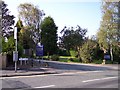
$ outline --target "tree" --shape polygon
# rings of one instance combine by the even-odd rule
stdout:
[[[20,31],[24,28],[23,25],[22,21],[19,19],[17,22],[15,27],[17,27],[17,39],[19,42],[20,35],[18,34],[22,33]]]
[[[2,15],[1,17],[2,14],[2,11],[0,9],[0,54],[2,51],[2,21],[1,23],[2,19]],[[0,2],[0,6],[1,8],[1,4]]]
[[[26,53],[23,53],[23,50],[26,52],[26,51],[28,51],[28,49],[31,49],[36,46],[33,44],[34,42],[33,41],[32,38],[30,36],[31,35],[31,31],[30,31],[28,26],[25,27],[25,26],[23,26],[23,22],[19,19],[16,24],[16,27],[17,27],[18,52],[19,51],[19,56],[22,56],[23,54],[26,54]],[[28,52],[27,53],[28,53]]]
[[[40,35],[40,31],[41,31],[39,26],[40,26],[41,21],[42,17],[44,14],[42,10],[41,10],[37,7],[32,4],[26,3],[22,4],[21,3],[18,7],[19,17],[23,22],[25,25],[25,26],[29,27],[29,29],[31,33],[30,37],[32,38],[35,44],[37,44],[38,43],[40,38],[39,39]]]
[[[117,38],[118,36],[117,40],[118,38],[118,43],[117,44],[119,48],[120,46],[120,0],[117,5],[118,5],[118,14],[117,12],[118,18],[118,33],[117,36],[118,34]]]
[[[58,49],[57,44],[57,37],[58,39],[57,32],[57,28],[58,28],[55,24],[53,18],[52,18],[49,16],[45,18],[41,24],[41,31],[42,29],[41,34],[41,42],[44,46],[44,50],[45,54],[49,54],[47,55],[51,54],[50,55],[58,53],[57,52],[57,47]]]
[[[104,51],[105,54],[108,50],[110,50],[111,58],[112,62],[113,60],[113,48],[114,46],[118,46],[118,44],[120,36],[120,30],[118,28],[118,24],[119,26],[118,21],[118,3],[116,2],[107,2],[104,0],[103,0],[102,5],[102,12],[103,14],[101,23],[100,28],[97,34],[98,36],[98,41],[101,47]]]
[[[3,37],[2,42],[2,50],[3,52],[7,52],[8,54],[12,54],[12,51],[16,48],[14,47],[15,45],[13,36],[12,36],[8,38],[7,43]]]
[[[6,52],[7,54],[7,58],[9,58],[8,62],[11,61],[9,62],[13,61],[12,58],[13,54],[12,56],[13,53],[13,50],[15,50],[15,47],[13,33],[13,27],[12,27],[14,24],[15,23],[14,18],[15,18],[14,15],[10,15],[10,12],[8,8],[7,7],[7,3],[6,5],[4,1],[0,1],[0,9],[1,7],[0,14],[0,22],[1,20],[0,25],[1,27],[0,28],[1,32],[0,30],[0,46],[1,44],[0,48],[1,46],[0,50],[2,48],[1,52]],[[7,39],[7,43],[6,41]]]
[[[19,42],[23,47],[24,49],[28,49],[33,48],[33,44],[32,46],[33,41],[30,37],[31,33],[28,29],[29,28],[25,27],[21,29],[19,35],[20,33],[19,38],[20,39]],[[31,42],[32,42],[32,43],[31,44]]]
[[[13,52],[15,49],[15,44],[13,35],[12,35],[11,36],[10,35],[8,39],[6,43],[4,36],[3,38],[2,36],[2,52],[6,52],[7,56],[8,59],[9,57],[8,61],[9,65],[12,61],[13,62],[12,56],[13,58]]]
[[[82,62],[89,63],[93,61],[94,59],[99,59],[99,56],[101,56],[100,49],[99,49],[99,46],[98,43],[95,40],[89,39],[82,45],[82,47],[80,48],[80,55]],[[98,55],[99,55],[99,56]]]
[[[0,7],[2,11],[2,16],[1,20],[2,24],[2,36],[5,37],[9,37],[13,32],[12,28],[13,30],[12,25],[14,25],[15,22],[14,19],[15,18],[14,15],[10,15],[9,13],[10,13],[9,9],[7,8],[7,4],[4,3],[4,1],[0,1]]]
[[[87,29],[82,29],[79,25],[75,28],[71,27],[72,28],[68,28],[65,26],[64,28],[61,32],[61,34],[63,34],[60,38],[60,47],[64,48],[69,51],[71,49],[72,49],[78,52],[78,57],[80,54],[79,50],[80,52],[80,48],[84,40],[86,32],[87,32]]]

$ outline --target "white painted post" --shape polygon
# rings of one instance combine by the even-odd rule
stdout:
[[[16,53],[17,51],[17,27],[14,27],[14,33],[15,45]],[[17,72],[17,60],[15,60],[15,72]]]

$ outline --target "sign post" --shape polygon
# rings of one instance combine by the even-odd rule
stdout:
[[[43,45],[40,44],[42,43],[38,43],[36,47],[36,56],[42,56],[43,56],[43,49]],[[43,59],[43,57],[42,57],[42,61]],[[40,59],[39,62],[40,64]]]
[[[15,72],[17,72],[17,65],[18,55],[18,51],[13,51],[13,60],[15,63]]]
[[[109,54],[105,54],[104,57],[105,60],[110,60],[110,58],[111,58]]]
[[[39,44],[37,44],[36,49],[36,56],[43,56],[43,45]]]
[[[15,45],[15,51],[13,51],[13,60],[15,63],[15,72],[17,72],[17,63],[18,57],[17,44],[17,27],[14,27],[14,33]]]

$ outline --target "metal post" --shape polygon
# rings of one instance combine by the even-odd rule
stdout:
[[[17,61],[15,61],[15,72],[17,72]]]
[[[111,60],[113,64],[113,54],[112,47],[112,43],[110,48]]]
[[[17,53],[17,28],[16,30],[15,33],[16,31],[15,36],[16,34],[15,43],[15,50]],[[15,60],[15,72],[17,72],[17,60]]]

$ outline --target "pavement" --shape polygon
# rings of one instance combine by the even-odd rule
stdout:
[[[4,69],[0,70],[0,77],[6,77],[21,76],[27,76],[30,75],[28,76],[33,75],[38,75],[49,74],[53,74],[60,73],[60,70],[58,69],[56,69],[52,67],[30,67],[26,66],[24,67],[23,65],[22,67],[18,67],[17,70],[17,72],[15,72],[15,68],[13,67],[8,67]],[[95,65],[91,64],[86,64],[88,65],[104,67],[102,66],[106,67],[110,67],[108,68],[116,70],[119,68],[117,67],[118,68],[114,67],[114,65],[97,65],[93,64]],[[71,63],[74,64],[76,63]]]
[[[30,75],[28,76],[33,75],[38,75],[49,74],[53,74],[58,73],[52,69],[54,68],[46,67],[38,67],[24,68],[17,68],[17,72],[15,72],[15,68],[13,67],[7,67],[7,68],[0,70],[0,77],[7,77],[20,76],[26,76]]]

